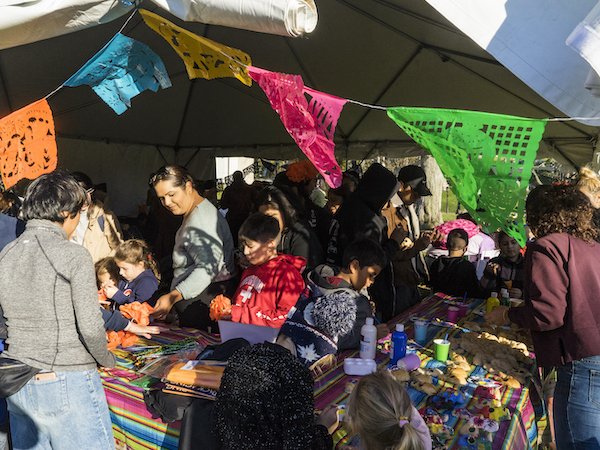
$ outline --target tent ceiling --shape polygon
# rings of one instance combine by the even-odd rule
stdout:
[[[295,39],[181,21],[170,16],[166,18],[191,31],[248,52],[257,66],[276,71],[301,74],[307,85],[329,93],[365,102],[393,106],[405,105],[469,109],[542,118],[564,115],[531,90],[426,3],[403,0],[322,0],[317,3],[319,10],[319,22],[316,30],[305,38]],[[295,146],[258,86],[247,88],[235,80],[188,80],[183,63],[166,42],[143,24],[137,14],[123,33],[147,44],[161,56],[172,79],[173,87],[156,93],[146,92],[133,99],[131,108],[119,117],[87,87],[64,88],[50,98],[59,137],[154,145],[178,148],[214,149],[219,155],[278,156],[287,157]],[[0,117],[44,96],[61,84],[110,39],[123,23],[124,18],[108,24],[32,44],[0,51]],[[347,146],[368,151],[387,148],[389,152],[401,154],[405,150],[414,150],[414,143],[382,112],[348,104],[342,112],[336,136],[342,155]],[[562,123],[548,123],[545,141],[554,145],[570,160],[579,165],[591,160],[598,129],[574,122]],[[166,16],[165,12],[148,3],[142,6]]]

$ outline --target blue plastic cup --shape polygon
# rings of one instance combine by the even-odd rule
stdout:
[[[427,336],[428,322],[424,321],[420,321],[418,320],[414,322],[414,328],[415,338],[416,342],[422,345],[423,344],[427,342]]]

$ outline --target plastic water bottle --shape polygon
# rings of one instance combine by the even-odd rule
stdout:
[[[377,338],[377,329],[374,324],[374,319],[371,317],[366,318],[366,323],[362,326],[361,331],[360,356],[361,359],[375,359],[376,352]]]
[[[486,312],[490,312],[498,306],[500,305],[500,299],[499,301],[497,292],[492,292],[490,297],[487,299],[486,304]]]
[[[396,365],[398,361],[406,356],[407,342],[408,338],[404,330],[404,324],[397,324],[395,330],[392,334],[391,341],[391,356],[390,365]]]
[[[500,306],[510,306],[510,296],[507,288],[502,288],[500,292],[501,296]]]

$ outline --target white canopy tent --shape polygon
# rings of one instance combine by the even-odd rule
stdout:
[[[371,104],[440,107],[477,110],[540,118],[565,115],[522,82],[424,1],[392,0],[322,0],[317,3],[319,20],[316,30],[305,38],[294,39],[217,26],[179,21],[151,3],[141,5],[198,34],[248,52],[255,65],[269,70],[301,74],[308,86],[325,92]],[[59,149],[59,164],[70,169],[87,171],[95,182],[107,181],[114,209],[120,214],[131,214],[145,197],[147,175],[166,161],[188,165],[198,178],[206,178],[214,169],[214,156],[240,156],[288,159],[302,156],[258,86],[247,88],[234,79],[188,81],[183,63],[166,42],[143,24],[140,15],[135,15],[123,33],[149,45],[163,59],[174,86],[156,93],[145,92],[133,99],[131,108],[119,117],[87,87],[63,88],[49,99],[55,118]],[[67,79],[115,34],[125,21],[123,17],[112,22],[66,35],[0,51],[0,117],[46,95]],[[402,156],[421,154],[421,150],[389,120],[384,112],[347,104],[342,113],[336,133],[336,152],[340,159],[361,159],[384,155]],[[548,124],[540,155],[555,157],[564,163],[578,166],[591,161],[599,129],[574,122],[553,122]]]

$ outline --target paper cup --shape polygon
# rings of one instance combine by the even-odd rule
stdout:
[[[428,322],[418,320],[414,322],[414,327],[415,341],[420,344],[422,345],[427,342],[427,338]]]
[[[436,360],[444,362],[448,359],[449,350],[450,346],[450,342],[444,339],[434,339],[434,356]]]
[[[454,306],[449,306],[447,310],[447,318],[449,322],[455,323],[458,321],[459,317],[459,308]]]

